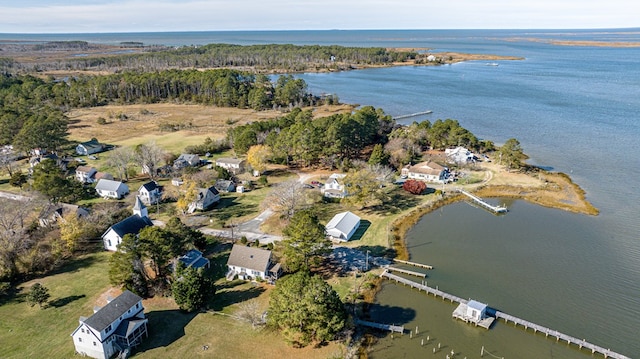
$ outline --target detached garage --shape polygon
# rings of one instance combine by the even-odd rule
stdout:
[[[356,215],[350,212],[343,212],[334,216],[325,227],[327,234],[331,240],[349,241],[353,235],[357,230],[359,228],[361,219]]]

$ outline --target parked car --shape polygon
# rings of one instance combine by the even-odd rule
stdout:
[[[316,188],[312,185],[308,184],[303,184],[303,188],[310,189]]]
[[[311,184],[315,186],[322,186],[322,183],[321,183],[317,181],[311,181]]]

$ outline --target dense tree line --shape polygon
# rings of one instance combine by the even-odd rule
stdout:
[[[202,46],[186,46],[175,48],[153,46],[144,48],[143,52],[104,56],[86,56],[79,58],[48,60],[35,63],[16,63],[12,61],[0,62],[0,71],[35,70],[107,70],[111,72],[143,68],[150,71],[178,68],[201,68],[250,67],[260,71],[268,71],[277,70],[285,72],[327,69],[341,69],[364,64],[387,64],[416,58],[418,54],[414,52],[390,50],[379,47],[347,47],[335,45],[331,46],[278,44],[256,45],[210,44]],[[67,43],[53,42],[39,45],[31,50],[36,51],[65,48],[70,49],[84,49],[92,46],[83,42],[73,42]]]

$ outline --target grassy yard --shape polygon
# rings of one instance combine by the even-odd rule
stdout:
[[[335,342],[319,348],[310,347],[298,349],[288,346],[279,333],[265,328],[253,328],[250,324],[234,317],[245,301],[256,301],[260,309],[265,311],[272,286],[235,281],[231,282],[222,279],[217,281],[217,292],[210,303],[211,310],[218,312],[186,313],[179,310],[171,298],[152,298],[144,301],[145,312],[149,320],[149,338],[133,353],[136,358],[190,358],[194,357],[213,358],[319,358],[340,357],[344,346]],[[77,326],[79,316],[91,316],[94,305],[104,305],[105,292],[114,292],[108,282],[108,253],[102,252],[83,256],[52,275],[22,284],[16,297],[0,301],[0,359],[32,357],[69,358],[74,356],[74,347],[70,335]],[[25,293],[37,281],[51,290],[51,304],[48,308],[29,307],[24,300]],[[208,255],[212,261],[212,273],[218,278],[223,271],[228,255],[228,250]]]

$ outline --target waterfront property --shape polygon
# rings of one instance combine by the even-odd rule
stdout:
[[[425,161],[412,166],[410,165],[405,166],[401,171],[401,175],[406,178],[412,179],[421,180],[425,182],[438,183],[444,183],[447,177],[448,169],[432,161]]]
[[[147,325],[148,321],[145,317],[142,298],[127,290],[113,300],[108,300],[108,304],[101,308],[94,309],[94,314],[88,318],[80,317],[78,326],[71,335],[75,346],[75,350],[79,355],[102,359],[107,359],[120,352],[127,352],[132,348],[140,344],[143,337],[148,337]]]
[[[349,241],[360,225],[361,221],[361,218],[349,211],[336,214],[325,226],[327,235],[331,240],[342,241]]]

